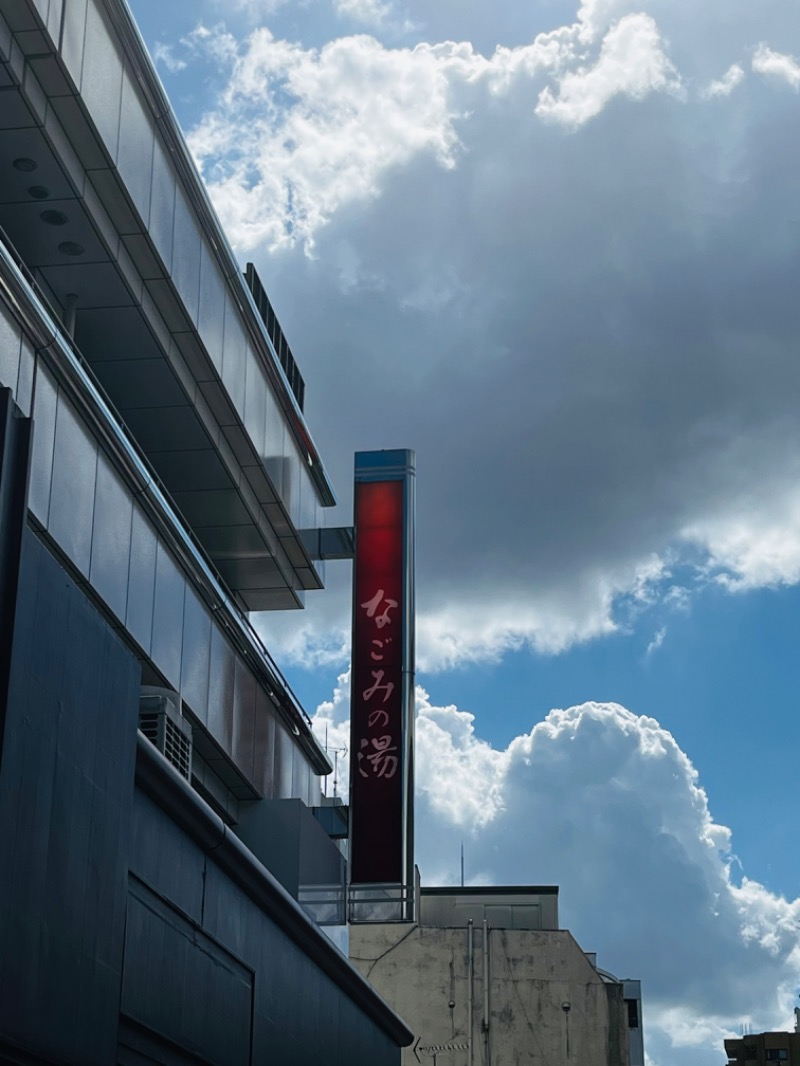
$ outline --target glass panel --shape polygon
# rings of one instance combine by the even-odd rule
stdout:
[[[212,736],[226,751],[231,752],[233,736],[233,708],[235,677],[235,654],[227,640],[216,625],[212,627],[210,661],[208,712],[207,726]]]
[[[201,248],[200,285],[200,301],[198,329],[201,340],[219,373],[223,364],[223,329],[225,310],[225,294],[221,272],[208,244],[203,240]]]
[[[128,579],[128,587],[126,627],[148,656],[151,648],[154,601],[157,535],[138,508],[134,508],[132,522],[130,564]]]
[[[245,383],[245,371],[246,361],[250,356],[244,331],[237,307],[231,295],[227,292],[225,302],[224,343],[222,358],[222,380],[235,409],[242,416],[244,409]]]
[[[256,682],[250,670],[241,658],[236,658],[232,756],[237,765],[251,782],[254,776],[254,741],[256,702]]]
[[[181,657],[181,678],[180,687],[181,695],[197,718],[205,724],[208,717],[209,671],[211,636],[211,617],[193,589],[187,585],[185,594],[183,620],[183,637]]]
[[[264,798],[274,798],[275,755],[275,725],[274,710],[270,699],[261,687],[257,685],[254,739],[254,784]]]
[[[121,51],[106,22],[105,16],[96,0],[89,0],[87,11],[86,33],[81,94],[94,123],[112,158],[116,160],[119,131],[123,61]]]
[[[130,71],[126,68],[123,74],[120,139],[118,158],[118,169],[145,227],[148,223],[150,210],[150,190],[152,178],[154,131],[152,121],[140,98]]]
[[[185,580],[183,575],[170,556],[160,539],[157,550],[151,659],[164,675],[170,686],[178,692],[180,684]]]
[[[97,460],[97,445],[77,418],[70,404],[60,395],[57,407],[52,485],[48,529],[82,574],[88,575],[90,559]]]
[[[121,480],[113,470],[108,459],[101,452],[98,459],[90,569],[90,583],[118,618],[122,621],[126,615],[129,563],[131,539],[132,503],[131,497]]]
[[[170,264],[172,253],[176,181],[167,155],[157,135],[154,140],[149,220],[149,233],[164,263]]]
[[[11,388],[16,395],[17,384],[19,373],[21,338],[21,330],[4,303],[0,303],[0,386]]]
[[[49,373],[40,365],[37,376],[34,404],[34,419],[33,450],[29,491],[29,506],[40,522],[46,527],[48,523],[54,449],[57,405],[57,393],[55,384]]]
[[[201,237],[182,187],[178,185],[176,189],[171,273],[173,282],[184,304],[187,313],[193,323],[197,324],[199,303]]]

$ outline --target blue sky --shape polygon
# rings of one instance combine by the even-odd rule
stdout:
[[[426,882],[455,876],[462,837],[475,879],[560,882],[563,917],[603,966],[644,978],[649,1057],[653,1066],[707,1066],[720,1060],[722,1036],[747,1021],[755,1030],[788,1025],[800,982],[800,864],[794,846],[798,740],[797,649],[800,612],[800,301],[800,180],[796,144],[800,81],[800,10],[794,0],[536,0],[467,5],[451,0],[206,0],[165,4],[136,0],[134,12],[239,259],[255,261],[307,382],[307,419],[340,495],[331,525],[351,522],[352,452],[385,447],[416,449],[418,478],[419,859]],[[299,613],[256,619],[276,657],[333,746],[347,745],[349,567],[330,563],[328,588]]]

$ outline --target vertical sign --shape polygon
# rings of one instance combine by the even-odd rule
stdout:
[[[351,694],[350,793],[351,817],[351,883],[413,886],[413,797],[414,653],[413,552],[415,459],[411,450],[356,453],[355,469],[355,546]]]

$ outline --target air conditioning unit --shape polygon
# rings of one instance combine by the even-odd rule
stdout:
[[[192,727],[188,720],[181,714],[181,700],[179,694],[169,689],[149,686],[143,686],[141,690],[139,713],[139,729],[147,737],[186,780],[191,780],[192,748]]]

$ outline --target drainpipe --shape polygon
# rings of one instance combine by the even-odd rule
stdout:
[[[484,1035],[485,1047],[485,1066],[490,1066],[489,1021],[489,962],[488,939],[488,922],[485,918],[483,921],[483,1021],[482,1026]]]
[[[473,920],[469,918],[468,923],[468,1021],[467,1025],[468,1043],[468,1066],[473,1066],[474,1061],[473,1054],[473,1000],[474,990],[473,986],[474,968],[474,931]]]

